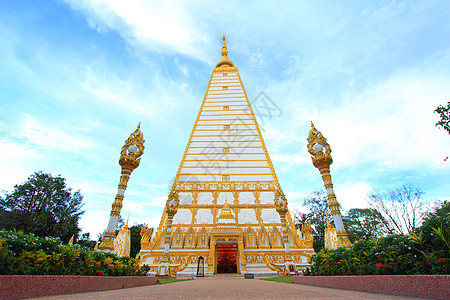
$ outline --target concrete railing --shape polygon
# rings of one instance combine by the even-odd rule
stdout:
[[[378,275],[376,276],[294,276],[294,283],[299,284],[330,288],[370,292],[404,296],[419,297],[437,299],[450,299],[450,275]]]
[[[61,275],[2,275],[0,278],[0,299],[18,299],[25,298],[67,294],[99,291],[135,287],[155,284],[158,279],[154,277],[132,276],[123,277],[121,276],[83,276]]]

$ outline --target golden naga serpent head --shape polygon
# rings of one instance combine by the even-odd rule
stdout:
[[[177,211],[179,204],[179,194],[178,190],[174,189],[172,189],[170,193],[166,202],[166,210],[168,214],[175,214]]]
[[[329,168],[329,167],[333,161],[331,154],[331,148],[326,139],[321,132],[317,130],[311,121],[311,129],[307,139],[308,143],[307,145],[308,151],[311,155],[312,161],[315,167],[320,169],[325,167]]]
[[[311,222],[305,222],[302,227],[302,234],[306,237],[312,236],[311,235],[312,231],[312,227],[310,223]]]
[[[122,147],[121,154],[119,161],[119,163],[122,167],[131,171],[138,167],[140,162],[140,158],[144,151],[144,144],[145,140],[143,138],[143,134],[140,130],[140,122],[137,128],[133,133],[131,133],[129,138],[125,142],[124,146]]]
[[[274,203],[276,207],[276,209],[280,214],[280,212],[283,213],[287,212],[287,199],[284,193],[279,186],[278,188],[275,192]]]

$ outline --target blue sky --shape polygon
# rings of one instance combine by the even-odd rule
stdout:
[[[10,191],[36,170],[62,175],[74,189],[80,189],[84,196],[86,212],[81,221],[82,230],[95,235],[106,228],[120,173],[119,154],[124,141],[140,122],[146,141],[146,149],[140,167],[133,172],[126,194],[122,213],[133,223],[158,224],[168,189],[175,176],[207,86],[213,67],[220,58],[222,33],[227,35],[229,58],[238,68],[249,98],[261,113],[258,120],[278,177],[292,208],[299,208],[303,198],[313,191],[323,188],[322,181],[306,150],[306,139],[312,120],[332,146],[334,162],[331,169],[337,197],[344,209],[366,206],[365,197],[369,190],[395,188],[409,183],[423,188],[428,202],[449,199],[450,161],[444,162],[450,148],[450,135],[434,126],[439,117],[432,112],[438,105],[448,102],[450,93],[450,3],[446,1],[293,1],[212,2],[71,0],[63,1],[18,1],[0,1],[0,190]],[[269,116],[256,99],[263,91],[280,110]]]

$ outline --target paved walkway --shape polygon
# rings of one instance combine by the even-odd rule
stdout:
[[[255,279],[227,278],[204,278],[191,281],[180,282],[125,289],[99,292],[76,294],[47,297],[44,299],[378,299],[414,299],[412,298],[402,297],[371,293],[359,292],[324,288],[302,285],[274,282]]]

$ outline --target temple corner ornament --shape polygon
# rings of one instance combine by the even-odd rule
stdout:
[[[121,175],[117,193],[111,209],[110,218],[108,225],[103,237],[102,241],[98,247],[98,251],[113,253],[114,249],[115,230],[118,222],[126,188],[132,171],[138,167],[140,163],[141,157],[144,151],[144,145],[145,141],[143,137],[143,134],[140,129],[140,122],[137,128],[129,137],[125,142],[121,150],[119,161],[119,165],[121,166]]]
[[[124,257],[128,257],[130,256],[131,244],[131,240],[130,231],[128,225],[128,219],[124,227],[118,233],[114,240],[114,252],[117,256]]]
[[[321,132],[317,130],[311,121],[311,128],[307,140],[308,144],[307,145],[308,151],[311,155],[312,163],[319,171],[322,176],[327,194],[329,207],[336,227],[339,246],[347,247],[352,245],[349,239],[343,223],[339,204],[334,193],[330,170],[330,166],[333,161],[331,154],[331,148],[326,139]]]
[[[337,249],[339,246],[338,237],[336,228],[331,225],[327,216],[327,225],[325,229],[325,248],[328,249]]]
[[[285,252],[284,257],[284,274],[295,274],[295,265],[292,258],[290,250],[289,241],[287,231],[287,227],[286,216],[288,212],[287,199],[285,195],[280,187],[275,191],[274,203],[276,207],[276,211],[279,213],[282,226],[282,239],[284,247]]]
[[[162,259],[159,267],[158,268],[158,275],[170,275],[170,261],[169,250],[171,243],[172,225],[173,219],[178,210],[179,202],[179,192],[174,187],[170,192],[164,209],[167,216],[167,222],[166,233],[164,239],[164,251]]]

